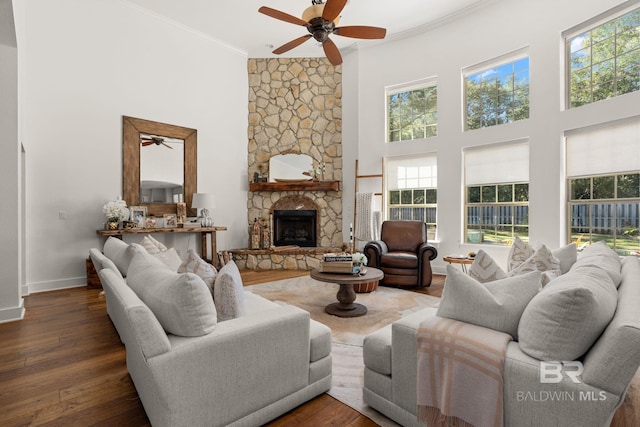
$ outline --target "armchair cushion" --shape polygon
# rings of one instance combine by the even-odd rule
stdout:
[[[397,251],[395,252],[390,252],[382,255],[381,258],[380,263],[382,267],[402,268],[407,269],[418,269],[418,258],[416,252],[411,252]]]
[[[397,251],[416,252],[419,246],[426,241],[426,224],[419,221],[385,221],[382,226],[381,239],[386,245],[391,252]]]

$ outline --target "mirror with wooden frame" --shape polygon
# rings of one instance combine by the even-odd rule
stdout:
[[[123,116],[123,197],[129,206],[146,206],[148,215],[159,216],[166,214],[176,213],[176,205],[175,200],[156,202],[151,199],[144,201],[141,194],[141,148],[149,146],[148,141],[152,141],[151,144],[162,146],[169,150],[169,143],[180,140],[184,143],[171,144],[171,149],[183,149],[182,156],[176,157],[182,159],[182,171],[183,175],[182,192],[180,199],[184,201],[189,209],[188,215],[195,216],[195,210],[191,209],[192,198],[197,189],[197,130],[153,121]],[[165,181],[176,181],[172,177]]]

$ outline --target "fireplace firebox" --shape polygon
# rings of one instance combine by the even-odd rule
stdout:
[[[275,246],[297,245],[303,247],[313,247],[317,246],[316,226],[316,220],[317,214],[316,210],[273,210],[273,242]]]

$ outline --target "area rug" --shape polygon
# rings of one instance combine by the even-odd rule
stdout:
[[[341,318],[325,313],[324,306],[337,301],[336,295],[340,285],[317,281],[307,276],[295,278],[248,286],[244,289],[273,301],[286,303],[302,308],[310,313],[311,318],[330,327],[332,331],[332,342],[333,373],[332,386],[329,394],[384,427],[398,425],[364,403],[362,398],[363,370],[362,345],[365,336],[409,314],[427,307],[437,306],[439,298],[395,288],[379,287],[375,292],[357,294],[356,302],[365,305],[369,311],[364,316],[352,318]]]
[[[352,318],[343,318],[327,314],[324,310],[326,305],[337,302],[337,293],[339,285],[317,281],[307,276],[293,278],[256,285],[246,286],[245,290],[258,294],[270,300],[284,302],[302,308],[310,313],[311,318],[328,326],[332,330],[333,342],[344,344],[362,346],[364,337],[369,334],[409,314],[427,307],[435,306],[440,300],[439,298],[405,290],[380,286],[374,292],[357,294],[356,302],[362,304],[367,307],[368,311],[364,316]]]

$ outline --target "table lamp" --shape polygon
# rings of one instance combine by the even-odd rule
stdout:
[[[191,207],[196,209],[201,208],[202,210],[200,216],[197,217],[203,227],[208,227],[213,226],[213,220],[209,213],[209,209],[216,207],[215,199],[214,195],[207,193],[194,193]]]

